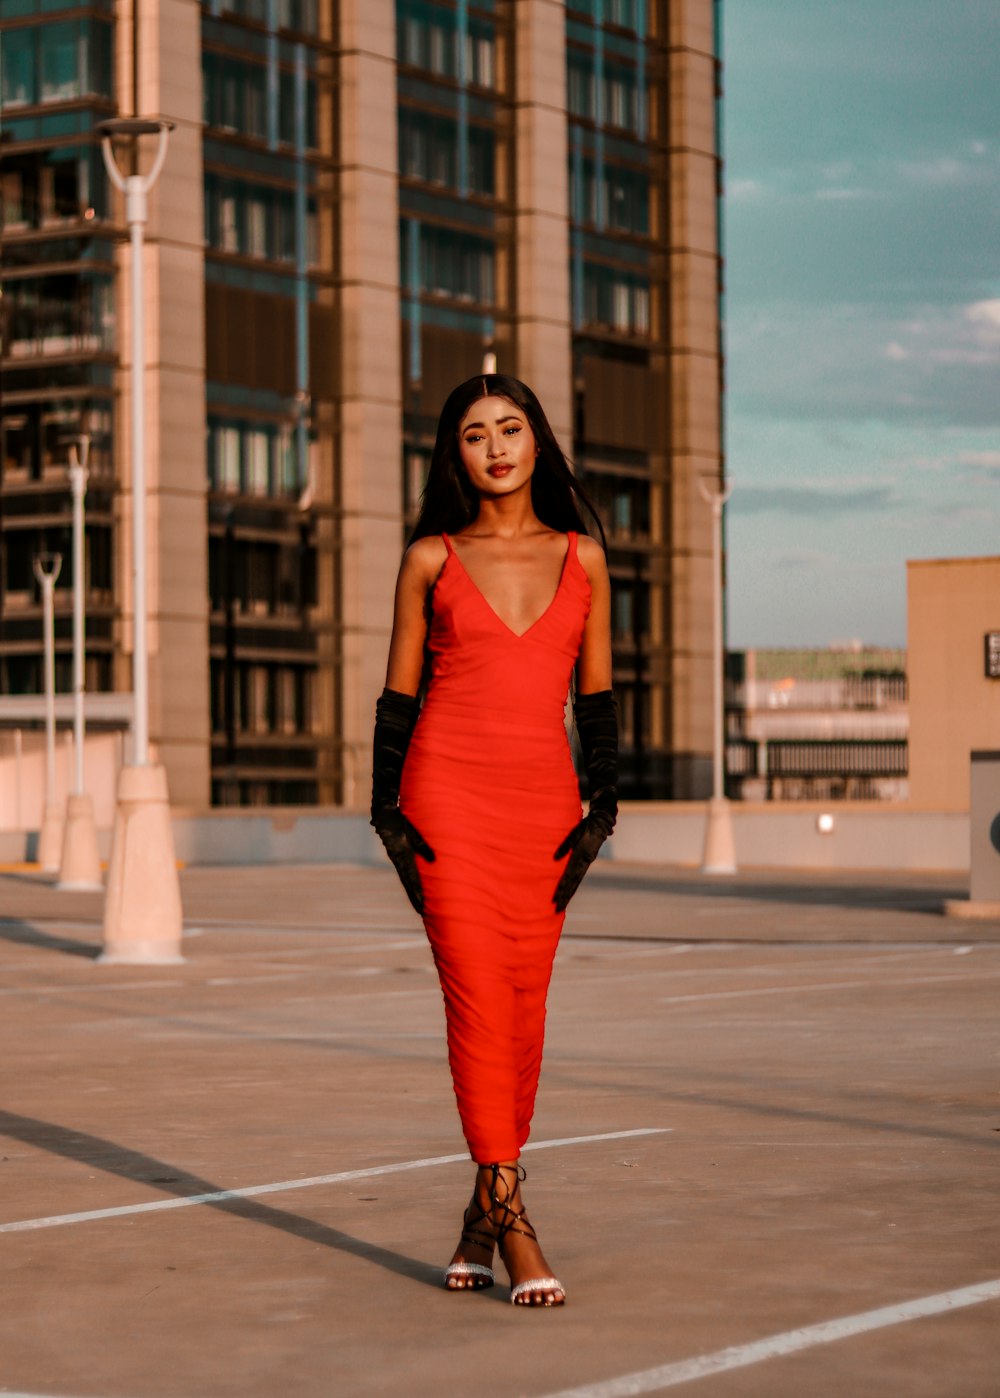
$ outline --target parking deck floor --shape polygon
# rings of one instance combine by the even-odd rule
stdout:
[[[528,1312],[509,1306],[505,1281],[486,1293],[447,1295],[439,1282],[471,1183],[445,1059],[441,997],[422,930],[388,870],[344,867],[185,870],[185,963],[173,967],[100,966],[100,899],[59,893],[34,873],[0,874],[0,1393],[75,1398],[318,1398],[374,1394],[614,1398],[671,1390],[704,1398],[871,1395],[996,1398],[1000,1384],[1000,924],[948,921],[940,905],[964,890],[945,878],[761,874],[709,881],[689,872],[600,863],[572,906],[550,996],[548,1043],[525,1187],[533,1220],[569,1295],[564,1309]]]

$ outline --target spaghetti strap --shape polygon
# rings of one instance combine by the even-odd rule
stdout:
[[[454,554],[455,552],[453,545],[448,534],[442,531],[441,536],[440,536],[445,544],[449,556]]]
[[[567,559],[575,553],[577,549],[578,532],[571,530],[567,532],[568,538]]]

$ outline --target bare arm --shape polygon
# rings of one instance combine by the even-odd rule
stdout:
[[[581,536],[578,543],[580,561],[588,576],[591,587],[591,610],[585,626],[576,668],[578,694],[588,694],[609,690],[612,685],[611,626],[611,589],[605,556],[599,544],[588,537]]]
[[[412,544],[403,558],[396,586],[393,629],[390,645],[386,681],[386,686],[401,693],[415,696],[418,692],[422,673],[427,630],[426,607],[427,595],[447,557],[445,545],[439,538],[424,538]]]

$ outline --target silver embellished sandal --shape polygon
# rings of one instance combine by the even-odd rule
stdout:
[[[495,1276],[491,1267],[478,1263],[466,1261],[452,1262],[444,1271],[445,1288],[452,1291],[481,1290],[494,1286]],[[482,1210],[474,1193],[463,1219],[461,1242],[470,1247],[475,1247],[486,1253],[492,1262],[497,1237],[493,1232],[481,1229],[477,1225],[490,1221],[490,1209]]]
[[[537,1234],[527,1218],[525,1208],[518,1210],[511,1207],[510,1200],[518,1184],[527,1177],[522,1166],[515,1167],[516,1179],[513,1188],[501,1173],[503,1166],[491,1165],[491,1198],[495,1211],[492,1221],[497,1229],[497,1245],[503,1260],[505,1240],[512,1233],[522,1235],[537,1243]],[[563,1305],[565,1301],[565,1289],[556,1277],[550,1276],[530,1279],[512,1286],[510,1297],[511,1304],[525,1306],[543,1305],[549,1307]],[[559,1293],[558,1299],[549,1299],[537,1304],[533,1298],[540,1293]],[[497,1186],[502,1179],[506,1197],[500,1198]]]

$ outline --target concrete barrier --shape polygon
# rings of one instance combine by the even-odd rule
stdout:
[[[833,870],[912,870],[969,873],[970,825],[968,813],[931,811],[881,803],[734,803],[731,808],[737,866],[741,869],[766,868]],[[380,863],[385,857],[365,813],[332,808],[230,808],[211,812],[173,811],[173,824],[177,858],[190,866],[282,863]],[[614,838],[601,854],[612,860],[696,867],[700,866],[706,815],[705,803],[624,803]],[[0,863],[26,860],[37,843],[34,832],[0,832]],[[110,853],[110,832],[100,831],[99,840],[103,859]],[[821,830],[819,816],[832,817],[832,828]]]

